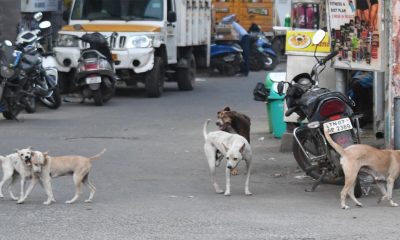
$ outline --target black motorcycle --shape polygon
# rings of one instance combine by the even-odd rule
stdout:
[[[21,111],[30,107],[31,100],[33,94],[29,88],[28,79],[19,77],[25,70],[20,63],[22,58],[22,52],[15,50],[14,47],[10,41],[7,40],[0,44],[0,111],[7,120],[16,120]]]
[[[353,110],[354,103],[348,97],[341,93],[324,88],[318,87],[318,76],[324,69],[327,62],[338,54],[333,52],[321,60],[315,57],[317,61],[310,74],[304,73],[295,76],[289,84],[286,93],[286,103],[288,109],[285,114],[287,117],[293,113],[297,113],[299,117],[298,121],[300,126],[294,129],[293,133],[294,137],[293,151],[294,157],[300,167],[305,173],[313,178],[318,180],[311,190],[314,191],[319,183],[327,183],[340,185],[344,183],[344,174],[341,167],[339,154],[328,144],[324,136],[323,128],[326,127],[334,140],[343,147],[346,147],[359,142],[359,129],[358,118],[361,116],[355,116]],[[319,30],[313,38],[313,43],[317,46],[321,42],[325,35],[325,31]],[[361,190],[359,182],[357,180],[356,191],[356,196],[361,196]],[[278,91],[282,94],[285,83],[281,82],[278,86]],[[310,123],[301,125],[304,120],[306,120]]]
[[[86,98],[93,98],[95,105],[100,106],[111,99],[115,92],[115,86],[118,79],[115,73],[111,51],[106,38],[101,33],[96,32],[92,33],[87,33],[79,38],[82,42],[84,46],[91,46],[81,50],[81,55],[79,59],[76,73],[74,79],[75,86],[83,96],[83,100]],[[117,38],[117,33],[114,33],[109,37],[113,38]]]
[[[39,28],[23,31],[17,35],[16,48],[23,53],[21,60],[21,68],[24,69],[21,73],[21,78],[27,78],[30,83],[26,90],[30,90],[35,94],[30,100],[31,104],[27,107],[26,111],[30,113],[35,112],[35,99],[37,98],[47,107],[51,109],[56,109],[60,107],[61,103],[61,96],[57,79],[58,75],[56,67],[47,66],[48,58],[54,58],[53,53],[45,51],[39,41],[45,38],[48,34],[42,34],[42,29],[46,29],[50,27],[51,23],[47,21],[44,21],[39,24]]]

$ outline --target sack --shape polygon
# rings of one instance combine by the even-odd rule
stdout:
[[[267,101],[268,97],[270,93],[270,90],[265,88],[265,85],[263,83],[259,82],[260,83],[257,83],[253,91],[254,100],[257,101],[263,101],[263,102]]]

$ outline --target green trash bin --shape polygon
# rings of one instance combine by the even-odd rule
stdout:
[[[272,127],[272,132],[273,136],[277,138],[281,138],[286,131],[286,122],[284,122],[284,99],[285,95],[279,95],[276,89],[277,82],[276,84],[275,82],[271,89],[270,94],[268,98],[268,102],[267,106],[269,114],[269,121]]]
[[[285,81],[286,76],[286,72],[271,72],[266,75],[265,84],[265,88],[270,90],[270,97],[273,99],[280,97],[284,98],[284,96],[279,96],[279,95],[276,90],[276,85],[274,85],[278,82]],[[272,103],[271,105],[269,100],[266,104],[266,111],[268,119],[269,134],[274,132],[273,127],[274,129],[273,121],[274,115],[273,117],[273,113],[275,110],[271,108],[273,104]],[[275,86],[275,90],[271,90],[274,86]],[[286,126],[285,129],[286,131]]]

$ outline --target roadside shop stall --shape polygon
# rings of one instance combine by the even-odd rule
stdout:
[[[384,18],[384,1],[376,1],[359,0],[355,1],[343,0],[328,0],[328,8],[329,30],[331,38],[331,45],[332,49],[339,52],[334,61],[333,67],[336,69],[336,89],[350,95],[356,103],[356,111],[364,114],[364,121],[372,122],[375,133],[379,136],[384,132],[384,73],[388,51],[387,44],[382,44],[387,37],[382,19]],[[359,78],[363,75],[368,77]]]

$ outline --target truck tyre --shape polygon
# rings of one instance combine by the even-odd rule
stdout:
[[[145,86],[148,98],[149,97],[156,98],[161,96],[161,95],[163,91],[164,83],[165,71],[165,67],[163,61],[161,57],[155,57],[154,60],[154,64],[153,69],[148,72],[145,77]]]
[[[189,63],[189,67],[187,68],[178,68],[177,71],[177,82],[179,90],[184,91],[189,91],[193,90],[194,85],[195,81],[196,71],[196,63],[195,58],[193,54],[190,55]]]

